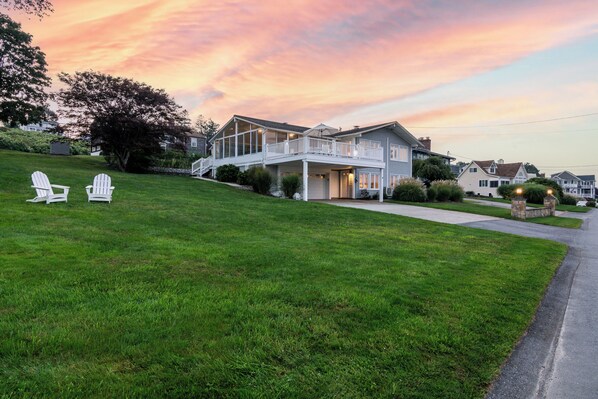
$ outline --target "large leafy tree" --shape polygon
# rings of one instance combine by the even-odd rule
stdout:
[[[417,177],[428,183],[439,180],[453,180],[454,176],[449,165],[447,165],[441,157],[431,157],[424,160],[417,160],[413,162],[412,172],[413,176]]]
[[[47,15],[53,11],[52,3],[48,0],[0,0],[0,8],[10,10],[16,10],[21,11],[38,16],[40,18]]]
[[[68,134],[87,137],[94,143],[101,143],[103,153],[109,162],[123,171],[136,171],[146,167],[151,157],[162,152],[160,144],[164,142],[183,142],[191,128],[186,111],[176,103],[164,90],[156,89],[146,84],[129,79],[91,71],[72,74],[64,73],[59,74],[59,79],[65,86],[52,96],[60,104],[59,115],[67,122],[62,126]]]
[[[206,119],[203,115],[199,115],[196,120],[194,125],[194,129],[197,133],[205,136],[206,138],[207,146],[206,150],[210,150],[210,139],[215,135],[218,130],[220,125],[216,123],[210,118]]]
[[[13,127],[19,124],[26,124],[40,121],[44,116],[44,111],[46,107],[47,96],[45,89],[49,86],[51,81],[47,74],[47,65],[44,54],[39,47],[31,46],[32,36],[21,30],[21,25],[0,12],[0,121],[4,122]]]

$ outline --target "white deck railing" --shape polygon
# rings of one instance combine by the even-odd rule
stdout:
[[[210,156],[205,158],[201,158],[191,164],[191,175],[195,175],[202,176],[212,167],[213,163],[213,158],[214,157]]]
[[[383,149],[380,147],[376,148],[363,145],[356,145],[346,142],[341,142],[332,140],[308,137],[304,137],[298,139],[287,141],[280,143],[266,145],[265,158],[270,159],[302,154],[316,154],[325,156],[383,161]]]

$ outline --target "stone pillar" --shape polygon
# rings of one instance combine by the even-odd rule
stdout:
[[[556,201],[557,201],[556,197],[550,194],[544,198],[544,207],[548,209],[550,213],[550,216],[555,216],[556,206]]]
[[[526,199],[522,196],[515,196],[517,197],[513,197],[512,201],[511,212],[511,216],[516,219],[526,220]]]

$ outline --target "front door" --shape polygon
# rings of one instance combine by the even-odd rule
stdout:
[[[340,185],[339,190],[339,198],[353,198],[353,194],[354,174],[350,169],[345,171],[339,171],[340,176],[339,181]]]

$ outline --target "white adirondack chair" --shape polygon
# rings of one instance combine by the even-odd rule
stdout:
[[[50,184],[47,175],[39,171],[37,171],[32,174],[32,182],[34,184],[30,187],[35,188],[37,196],[33,199],[26,201],[29,202],[46,202],[46,204],[54,202],[67,202],[68,195],[70,187],[66,186]],[[63,193],[55,194],[53,188],[63,189]]]
[[[95,177],[93,181],[93,185],[86,186],[86,190],[88,195],[88,202],[95,201],[100,201],[111,202],[112,198],[112,194],[115,187],[111,186],[111,178],[106,174],[100,174]]]

